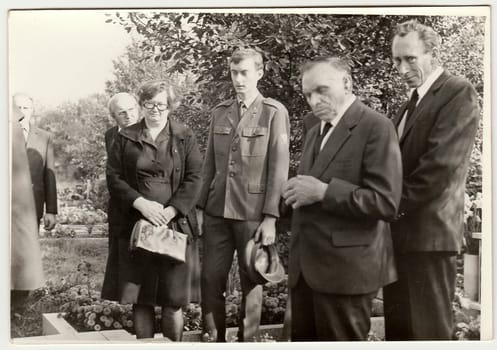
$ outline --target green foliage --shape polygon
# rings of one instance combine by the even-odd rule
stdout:
[[[209,111],[216,104],[233,96],[227,61],[233,50],[241,46],[254,47],[262,52],[265,63],[265,76],[260,83],[260,89],[263,94],[281,101],[289,109],[291,121],[291,174],[295,171],[300,155],[302,135],[301,120],[310,111],[301,93],[299,73],[299,66],[308,59],[323,55],[339,55],[350,59],[355,85],[355,93],[369,106],[392,117],[405,98],[406,88],[400,80],[391,63],[391,38],[395,24],[413,18],[432,26],[441,34],[443,41],[440,57],[443,65],[456,74],[466,76],[475,86],[481,98],[483,90],[483,55],[484,17],[419,16],[415,17],[374,15],[277,14],[201,13],[172,13],[160,12],[152,13],[131,12],[109,15],[108,21],[122,25],[128,32],[135,30],[143,39],[140,46],[142,51],[140,61],[144,64],[167,62],[167,74],[190,73],[196,78],[196,83],[185,95],[185,101],[175,115],[196,130],[202,150],[207,140]],[[469,181],[476,190],[481,186],[481,170],[477,151],[472,157]],[[477,146],[481,153],[481,135]]]
[[[83,180],[89,179],[94,180],[105,173],[106,154],[104,140],[104,133],[112,125],[108,116],[106,95],[94,94],[75,103],[67,102],[52,110],[47,110],[42,117],[39,125],[53,134],[53,140],[57,172],[68,177]],[[73,174],[67,174],[72,168]]]

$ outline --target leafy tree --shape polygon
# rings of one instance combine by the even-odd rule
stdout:
[[[115,13],[106,21],[121,24],[128,32],[135,30],[143,39],[140,45],[141,62],[168,62],[167,73],[191,73],[197,80],[185,97],[185,102],[176,115],[191,126],[199,137],[201,145],[206,145],[209,112],[212,107],[233,95],[228,68],[227,59],[235,48],[242,46],[254,47],[261,51],[265,60],[265,76],[260,83],[260,90],[264,95],[278,99],[287,107],[290,113],[292,130],[291,140],[292,170],[295,170],[300,155],[301,141],[301,119],[310,111],[301,93],[299,73],[300,64],[311,58],[323,55],[342,55],[351,61],[356,93],[365,103],[391,117],[405,99],[406,87],[401,81],[391,62],[391,38],[395,24],[413,18],[432,26],[441,34],[443,41],[441,60],[450,71],[468,77],[482,95],[484,17],[474,17],[408,16],[299,14],[179,13],[158,12],[154,13],[131,12],[125,14]],[[473,163],[471,172],[477,175],[481,170],[475,169],[480,165]]]
[[[73,175],[76,179],[93,181],[102,176],[105,172],[106,155],[104,141],[104,132],[112,125],[108,116],[107,105],[107,97],[102,94],[94,94],[75,103],[67,102],[52,110],[45,111],[39,123],[41,127],[53,133],[54,149],[58,173],[66,176],[69,168],[75,169]]]

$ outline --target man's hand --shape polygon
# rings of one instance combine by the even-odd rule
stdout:
[[[164,209],[163,205],[157,202],[148,200],[142,197],[138,197],[133,203],[133,207],[137,209],[142,215],[154,225],[156,226],[167,225],[169,218],[167,217],[167,213]]]
[[[260,238],[262,245],[266,246],[275,243],[276,233],[276,226],[275,228],[276,217],[266,216],[265,217],[257,229],[254,236],[254,241],[257,242]]]
[[[317,202],[321,202],[323,199],[328,185],[314,177],[305,175],[298,175],[288,180],[283,187],[283,197],[287,205],[291,205],[293,209],[299,208],[299,207],[312,204]]]
[[[44,228],[46,231],[50,231],[55,227],[56,223],[56,216],[55,214],[47,213],[44,216]]]

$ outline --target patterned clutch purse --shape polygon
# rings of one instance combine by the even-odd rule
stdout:
[[[185,262],[186,258],[187,235],[172,229],[166,226],[155,226],[146,220],[141,219],[134,225],[130,240],[130,250],[134,250],[141,249],[151,253],[157,254],[168,257],[178,262]]]

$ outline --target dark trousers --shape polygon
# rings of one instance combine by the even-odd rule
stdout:
[[[372,293],[357,295],[345,295],[321,293],[312,290],[308,285],[302,275],[300,275],[297,285],[291,289],[291,306],[292,310],[291,331],[291,341],[347,341],[358,340],[363,341],[367,339],[370,328],[370,319],[372,306],[372,302],[378,291]]]
[[[452,302],[454,297],[456,273],[456,257],[454,252],[415,252],[406,254],[398,254],[396,258],[399,280],[385,287],[383,291],[385,320],[385,332],[386,340],[452,340],[453,324]]]
[[[225,342],[226,332],[225,291],[229,272],[233,259],[235,248],[237,252],[242,292],[242,298],[239,317],[239,326],[238,341],[253,341],[258,331],[261,317],[262,299],[262,285],[254,284],[248,276],[245,264],[245,247],[247,243],[253,236],[260,223],[259,221],[240,221],[211,216],[204,214],[203,249],[201,280],[201,299],[204,327],[204,331],[208,333],[218,341]]]

